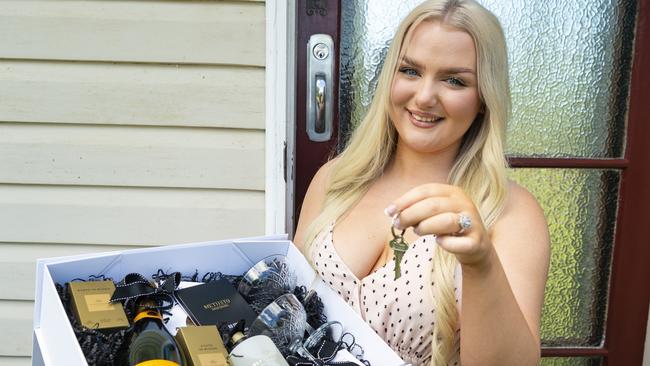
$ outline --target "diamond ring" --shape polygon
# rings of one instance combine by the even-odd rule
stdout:
[[[455,234],[461,234],[466,231],[470,229],[472,225],[472,221],[470,216],[463,214],[459,214],[458,224],[460,228],[460,230]]]

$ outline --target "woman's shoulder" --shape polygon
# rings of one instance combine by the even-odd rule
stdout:
[[[313,177],[310,185],[313,185],[315,183],[321,183],[323,186],[327,181],[334,166],[338,160],[338,156],[326,162],[326,163],[321,166]]]
[[[335,158],[330,160],[321,166],[317,171],[313,177],[308,188],[308,190],[305,197],[305,201],[313,201],[313,203],[318,203],[322,204],[325,198],[327,185],[333,168],[337,161],[339,161]]]
[[[519,213],[523,211],[533,213],[543,214],[542,209],[534,195],[526,188],[520,185],[516,181],[509,180],[508,183],[507,196],[504,205],[504,214],[507,214],[511,212],[515,212]]]
[[[529,190],[513,181],[508,182],[507,196],[505,200],[503,210],[492,228],[493,233],[497,235],[504,232],[510,235],[517,232],[532,234],[537,234],[543,238],[541,242],[548,242],[548,227],[543,210],[536,198]]]

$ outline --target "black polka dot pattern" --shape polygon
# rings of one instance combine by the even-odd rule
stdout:
[[[394,281],[394,261],[390,261],[384,266],[379,268],[362,279],[356,277],[338,255],[333,242],[333,224],[330,229],[319,236],[312,247],[311,260],[324,282],[330,285],[391,347],[405,362],[417,365],[426,365],[430,364],[432,335],[435,324],[435,314],[431,297],[430,287],[434,285],[430,277],[434,241],[425,236],[410,245],[409,249],[404,255],[402,263],[402,276]],[[460,308],[460,267],[454,275],[456,300]],[[449,365],[453,365],[459,360],[455,356]],[[456,335],[458,345],[460,333]]]

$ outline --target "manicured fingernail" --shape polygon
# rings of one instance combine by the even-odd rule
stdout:
[[[419,228],[419,226],[415,226],[413,229],[414,233],[420,236],[421,236]]]
[[[392,204],[385,208],[384,212],[387,216],[391,217],[395,215],[397,211],[397,209],[396,205]]]
[[[397,216],[395,216],[392,223],[395,228],[400,230],[402,229],[400,225],[400,218]]]

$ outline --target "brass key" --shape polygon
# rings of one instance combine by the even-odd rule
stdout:
[[[395,232],[394,227],[395,226],[391,226],[391,231],[394,238],[389,242],[389,247],[393,250],[394,254],[395,266],[395,274],[394,281],[401,277],[401,269],[400,265],[404,254],[409,247],[408,243],[405,241],[403,236],[405,232],[405,228],[398,236]]]

